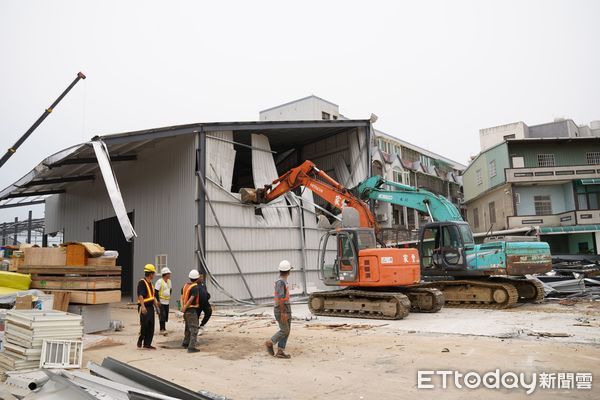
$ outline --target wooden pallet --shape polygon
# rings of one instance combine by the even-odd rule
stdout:
[[[121,266],[27,266],[19,266],[19,273],[42,275],[71,275],[69,274],[87,276],[106,276],[121,275]]]
[[[87,290],[110,289],[121,289],[121,278],[116,276],[101,277],[97,276],[89,276],[85,277],[79,276],[53,276],[33,275],[32,277],[31,288],[45,290]]]
[[[68,290],[70,291],[58,290],[47,290],[46,292],[55,294],[58,293],[69,293],[70,297],[69,302],[72,304],[103,304],[119,302],[121,301],[121,290],[108,290],[88,291]]]

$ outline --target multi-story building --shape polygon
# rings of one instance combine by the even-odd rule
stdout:
[[[543,241],[550,243],[552,252],[557,254],[600,253],[600,121],[594,121],[588,126],[579,126],[571,120],[558,120],[548,123],[529,127],[521,122],[480,130],[481,151],[470,163],[464,173],[464,194],[468,220],[474,232],[482,232],[503,230],[536,229]]]
[[[450,159],[375,129],[371,148],[372,160],[372,175],[380,175],[389,180],[429,190],[435,193],[445,196],[460,208],[462,201],[462,172],[466,166]],[[291,120],[342,120],[347,118],[339,112],[339,105],[313,95],[260,111],[260,121]],[[407,240],[415,237],[415,230],[419,228],[420,223],[428,218],[415,210],[386,203],[378,203],[376,207],[377,218],[382,227],[391,228],[400,235],[396,236],[400,240]],[[335,170],[322,166],[325,171],[335,176]]]

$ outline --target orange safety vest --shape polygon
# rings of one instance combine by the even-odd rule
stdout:
[[[285,284],[285,294],[282,300],[287,301],[290,299],[289,292],[287,285],[288,284],[284,282]],[[279,280],[274,283],[274,297],[277,302],[278,298],[278,294],[276,290],[276,285]]]
[[[155,297],[154,295],[154,291],[150,284],[144,279],[141,279],[141,281],[143,281],[145,283],[147,291],[147,295],[144,297],[143,302],[146,303],[153,301],[154,301]]]
[[[182,297],[181,304],[183,307],[188,302],[190,295],[191,290],[196,286],[197,286],[197,283],[187,283],[184,285]],[[200,304],[199,294],[194,300],[188,307],[189,308],[198,308]]]

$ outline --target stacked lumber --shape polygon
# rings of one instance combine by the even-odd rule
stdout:
[[[121,302],[121,267],[116,266],[116,256],[103,256],[107,252],[100,246],[90,243],[69,243],[60,248],[37,248],[25,249],[24,265],[19,266],[19,272],[31,275],[31,288],[42,290],[53,295],[61,304],[80,304],[89,305]],[[60,310],[66,310],[61,305]]]
[[[81,341],[83,336],[83,326],[81,316],[58,311],[20,310],[12,310],[7,312],[6,319],[4,341],[4,352],[0,352],[0,371],[15,371],[35,368],[39,368],[43,339],[76,340]]]
[[[39,289],[52,294],[69,293],[71,304],[103,304],[121,301],[121,267],[117,266],[106,267],[84,266],[32,266],[26,265],[19,268],[20,273],[30,274],[32,279],[31,288]]]

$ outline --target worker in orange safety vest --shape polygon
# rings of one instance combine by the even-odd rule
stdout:
[[[138,311],[140,318],[140,331],[136,347],[141,348],[155,350],[157,347],[152,346],[155,324],[155,310],[158,310],[159,305],[157,300],[156,300],[154,288],[152,282],[156,272],[155,266],[151,264],[146,264],[144,268],[144,278],[139,281],[137,287],[138,307]]]
[[[288,359],[292,356],[284,352],[290,332],[291,326],[291,309],[289,292],[287,279],[292,268],[291,263],[286,260],[282,260],[279,265],[278,269],[280,273],[279,278],[275,283],[274,298],[274,314],[279,326],[279,330],[271,339],[266,341],[265,345],[269,354],[279,358],[284,358]],[[276,353],[274,347],[276,344],[278,348]]]

